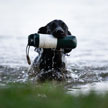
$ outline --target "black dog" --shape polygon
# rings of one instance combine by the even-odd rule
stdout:
[[[65,58],[65,54],[70,52],[72,49],[67,48],[65,49],[52,49],[36,48],[36,50],[39,54],[39,55],[34,61],[34,62],[31,67],[29,73],[30,75],[34,75],[38,77],[38,79],[43,80],[47,80],[45,79],[50,80],[54,79],[57,80],[64,80],[66,78],[66,74],[65,61],[63,59]],[[68,35],[72,35],[71,34],[68,30],[68,28],[66,24],[61,20],[54,20],[52,21],[45,26],[40,28],[39,27],[38,33],[45,34],[51,34],[55,37],[58,38],[62,38]]]

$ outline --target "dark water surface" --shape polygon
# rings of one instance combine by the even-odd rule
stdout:
[[[24,10],[22,4],[20,9],[16,9],[16,11],[10,11],[10,15],[13,16],[12,18],[3,10],[1,10],[1,12],[3,11],[1,19],[4,21],[4,26],[1,20],[1,24],[0,28],[1,28],[0,34],[1,32],[0,39],[0,83],[1,85],[6,84],[10,82],[23,82],[27,81],[27,75],[28,65],[26,61],[25,54],[25,49],[27,42],[27,36],[28,34],[36,32],[35,28],[36,29],[52,20],[53,19],[55,19],[56,14],[57,18],[62,19],[66,22],[69,27],[69,29],[73,34],[77,36],[78,43],[78,47],[71,52],[70,56],[66,57],[67,59],[67,67],[69,71],[71,71],[72,75],[71,73],[73,79],[69,81],[67,85],[66,86],[72,94],[80,91],[84,91],[84,92],[94,88],[94,89],[98,91],[102,91],[107,90],[108,86],[108,31],[108,5],[107,7],[108,2],[105,0],[94,0],[96,1],[90,0],[92,1],[86,0],[68,1],[68,3],[63,2],[63,5],[61,5],[61,9],[59,11],[59,5],[56,5],[57,1],[55,1],[53,5],[47,0],[46,5],[48,2],[48,7],[43,5],[43,9],[47,10],[43,17],[46,20],[42,20],[42,14],[38,15],[38,17],[34,14],[33,13],[37,12],[38,10],[41,14],[43,10],[37,9],[40,6],[31,8],[34,2],[32,1],[30,5],[29,4],[25,5]],[[12,5],[16,3],[9,3],[8,5],[4,2],[3,1],[0,8],[5,9],[6,6],[10,7]],[[52,10],[54,14],[50,14],[51,16],[49,17],[49,13],[52,12],[48,10],[52,5],[56,6],[56,10],[52,9]],[[32,48],[30,54],[32,61],[35,56],[35,53]],[[7,20],[2,18],[4,17],[2,16],[6,13],[7,17]],[[12,10],[16,7],[11,7],[10,10]],[[32,17],[32,19],[30,19],[29,15],[29,13]],[[30,11],[27,11],[28,7],[29,6]],[[68,6],[67,7],[67,12],[64,7]],[[64,9],[64,13],[60,12]],[[22,20],[21,20],[20,15],[22,15]],[[16,16],[15,12],[19,14]],[[7,22],[9,27],[8,29],[7,27]],[[41,3],[38,2],[38,4],[42,4]],[[11,30],[10,28],[15,28]],[[17,21],[17,19],[20,19],[20,20]],[[57,12],[58,9],[58,14]],[[23,13],[25,12],[26,14]]]

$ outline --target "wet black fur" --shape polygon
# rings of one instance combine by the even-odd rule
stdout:
[[[38,57],[35,60],[33,64],[34,68],[33,68],[35,71],[38,71],[36,70],[34,69],[38,64],[38,68],[41,73],[42,71],[42,74],[39,74],[39,71],[38,74],[40,79],[42,80],[51,79],[55,79],[60,80],[64,79],[65,75],[65,72],[67,72],[62,70],[65,70],[65,63],[62,59],[66,53],[68,53],[73,49],[47,49],[41,48],[39,49],[38,50],[39,54],[40,53]],[[52,21],[45,26],[44,26],[40,28],[39,27],[38,33],[45,34],[51,34],[55,37],[58,38],[62,38],[68,35],[71,35],[71,33],[72,32],[68,31],[68,28],[66,24],[61,20],[54,20]]]

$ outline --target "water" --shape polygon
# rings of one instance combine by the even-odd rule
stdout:
[[[53,0],[55,1],[46,0],[44,4],[42,1],[30,0],[31,1],[23,0],[23,2],[20,0],[15,1],[13,0],[7,1],[0,1],[0,57],[0,85],[6,84],[10,82],[25,82],[27,79],[27,71],[29,66],[28,65],[26,61],[25,54],[25,49],[27,42],[27,37],[29,34],[37,32],[38,28],[45,25],[46,24],[50,21],[54,19],[60,19],[64,20],[67,24],[72,34],[77,36],[78,43],[78,47],[71,52],[69,57],[67,57],[67,66],[69,71],[71,71],[73,79],[69,81],[67,85],[66,86],[71,93],[75,93],[81,91],[89,91],[90,89],[94,89],[99,92],[104,91],[106,91],[108,86],[108,50],[108,35],[107,37],[108,32],[107,27],[108,29],[108,13],[107,15],[108,9],[108,5],[107,7],[108,1],[106,0],[78,0],[74,1],[74,0],[61,1]],[[35,56],[36,55],[32,47],[30,54],[32,61]]]

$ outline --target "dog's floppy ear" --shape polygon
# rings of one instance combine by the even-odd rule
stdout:
[[[47,27],[45,26],[40,28],[39,27],[38,33],[47,34]]]
[[[70,31],[68,31],[68,35],[72,35]]]

